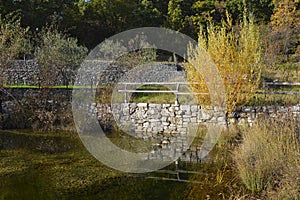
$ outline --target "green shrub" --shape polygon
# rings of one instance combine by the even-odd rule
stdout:
[[[79,45],[77,39],[69,37],[60,32],[54,27],[49,27],[44,29],[41,33],[41,39],[40,44],[37,48],[35,54],[36,59],[40,67],[40,76],[39,78],[41,87],[46,87],[50,86],[57,85],[56,80],[60,75],[63,79],[63,84],[68,86],[71,81],[71,77],[75,75],[75,71],[80,65],[86,56],[87,52],[87,48]]]

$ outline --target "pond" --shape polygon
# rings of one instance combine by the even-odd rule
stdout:
[[[27,131],[0,131],[0,199],[89,199],[191,199],[218,198],[220,194],[228,195],[226,190],[219,185],[216,185],[214,176],[217,165],[214,163],[192,163],[180,162],[177,166],[173,163],[161,171],[147,174],[130,174],[124,173],[108,168],[92,157],[84,148],[75,133],[39,133]],[[197,187],[197,198],[190,194],[194,191]],[[185,181],[180,182],[175,180],[179,177]],[[176,167],[180,167],[181,172],[176,171]],[[225,174],[225,178],[229,178],[231,174]],[[191,174],[184,172],[190,170]]]
[[[91,189],[75,193],[73,192],[59,193],[56,189],[52,187],[48,180],[48,177],[33,171],[26,172],[26,174],[4,178],[2,178],[0,186],[0,199],[35,199],[44,200],[55,199],[183,199],[187,188],[187,184],[164,181],[150,180],[139,178],[133,178],[125,177],[109,180],[109,182],[102,186],[95,186]]]

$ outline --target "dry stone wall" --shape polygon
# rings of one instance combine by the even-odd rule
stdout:
[[[225,112],[221,109],[217,107],[211,106],[190,105],[168,104],[136,103],[126,103],[111,105],[98,104],[94,103],[91,107],[96,110],[100,122],[106,119],[106,123],[112,120],[116,120],[119,126],[125,129],[128,126],[133,129],[137,137],[145,138],[162,133],[169,134],[183,134],[187,132],[187,127],[189,123],[199,123],[205,125],[208,123],[212,123],[223,126],[223,125],[236,124],[252,126],[255,121],[262,118],[267,117],[275,118],[279,120],[282,119],[293,118],[298,120],[300,116],[300,105],[298,105],[287,107],[265,106],[255,106],[244,107],[240,110],[233,112],[230,116],[225,116]]]
[[[125,73],[129,71],[128,67],[116,62],[95,61],[92,60],[83,62],[81,67],[85,70],[80,72],[80,78],[84,79],[90,85],[94,84],[98,84],[104,85],[115,84]],[[16,60],[11,63],[10,67],[3,72],[2,76],[7,77],[7,85],[23,85],[38,86],[40,83],[40,67],[35,60]],[[152,62],[151,67],[144,67],[135,70],[136,79],[134,80],[137,82],[149,82],[153,81],[162,82],[166,80],[170,80],[175,77],[180,77],[184,76],[184,72],[181,69],[181,67],[173,64],[153,63]],[[75,76],[79,75],[76,70],[72,71],[65,72],[68,77],[65,77],[61,74],[56,72],[55,76],[54,85],[64,85],[68,82],[68,85],[73,85],[75,80]]]
[[[123,103],[110,105],[106,104],[93,104],[90,108],[90,113],[98,115],[98,119],[103,128],[107,127],[108,120],[117,122],[118,127],[127,133],[137,138],[145,140],[155,140],[156,142],[152,144],[152,149],[148,154],[147,160],[148,159],[171,161],[179,157],[181,161],[200,162],[203,158],[203,147],[200,143],[190,146],[190,143],[193,139],[193,135],[197,130],[199,124],[207,125],[209,123],[222,127],[226,127],[226,120],[224,111],[216,107],[206,107],[204,108],[198,105],[159,104],[145,103]]]
[[[2,75],[3,76],[7,77],[7,84],[12,85],[38,85],[39,69],[39,68],[37,64],[34,60],[23,61],[25,60],[15,60],[8,69],[5,70]]]
[[[147,159],[155,159],[172,160],[182,154],[180,159],[186,161],[198,162],[202,160],[203,146],[196,144],[189,147],[189,130],[196,131],[195,126],[188,126],[196,123],[205,125],[214,124],[224,128],[229,124],[245,124],[251,126],[255,121],[265,117],[270,117],[279,120],[289,118],[294,118],[299,121],[300,117],[300,105],[285,107],[268,106],[258,107],[245,107],[240,110],[235,112],[228,116],[225,115],[219,107],[205,107],[197,105],[161,104],[137,103],[103,104],[92,103],[91,105],[84,105],[89,109],[89,113],[97,116],[100,124],[105,129],[110,129],[115,120],[119,127],[135,137],[146,140],[158,140],[153,145]],[[47,105],[49,103],[49,109],[53,108],[58,109],[66,106],[65,102],[70,103],[71,90],[59,89],[51,90],[52,95],[48,93]],[[17,112],[14,111],[16,107],[14,99],[7,98],[2,100],[1,109],[1,119],[11,119],[13,122]],[[28,100],[28,97],[32,96],[39,95],[41,91],[37,89],[10,89],[9,92],[24,103]]]
[[[197,105],[156,104],[146,103],[128,103],[130,104],[122,103],[124,104],[113,105],[113,112],[115,115],[114,117],[121,127],[126,127],[129,123],[131,128],[134,128],[135,136],[139,138],[144,138],[151,137],[158,134],[181,135],[186,135],[187,133],[189,123],[215,123],[219,125],[226,125],[225,117],[225,113],[220,110],[216,108],[211,107],[210,109],[206,108],[204,109]]]
[[[236,124],[252,126],[255,121],[265,117],[270,117],[279,120],[290,118],[300,120],[300,105],[288,107],[277,107],[273,106],[255,107],[244,107],[240,110],[233,113],[230,116],[226,117],[224,112],[219,107],[204,107],[197,105],[156,104],[140,103],[124,103],[113,105],[95,104],[90,107],[98,116],[99,121],[109,123],[108,119],[117,121],[119,127],[128,133],[136,137],[146,140],[157,139],[158,142],[152,146],[153,150],[148,155],[148,159],[161,159],[167,161],[171,160],[179,156],[181,161],[198,162],[203,161],[203,148],[202,143],[196,143],[190,146],[188,141],[189,139],[189,131],[196,131],[199,124],[206,125],[210,123],[223,128],[230,124]],[[192,123],[192,127],[188,126]],[[193,126],[195,122],[197,125]]]

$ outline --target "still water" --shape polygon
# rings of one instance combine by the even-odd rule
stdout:
[[[0,199],[15,199],[17,200],[22,199],[27,200],[37,199],[41,200],[45,199],[183,199],[186,194],[187,184],[167,181],[161,181],[139,178],[134,178],[124,177],[108,181],[111,182],[103,186],[95,186],[86,191],[84,191],[73,193],[71,192],[61,193],[52,188],[48,181],[48,177],[42,176],[38,173],[31,171],[24,175],[8,177],[2,177],[0,187]]]
[[[77,136],[73,137],[57,134],[51,134],[24,132],[5,132],[1,131],[0,136],[0,199],[17,200],[36,199],[41,200],[45,199],[49,200],[54,199],[184,199],[189,191],[190,183],[152,179],[145,177],[135,177],[131,174],[126,174],[112,170],[103,165],[89,155],[79,142]],[[174,178],[175,176],[163,174],[164,177]],[[172,170],[174,170],[174,166],[171,166]]]

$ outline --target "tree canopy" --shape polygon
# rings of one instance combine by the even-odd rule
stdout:
[[[275,12],[279,12],[277,7],[282,0],[260,0],[256,1],[252,0],[247,1],[241,0],[171,0],[167,1],[159,0],[68,0],[62,1],[54,0],[50,1],[34,0],[0,0],[0,13],[3,16],[14,11],[20,13],[22,27],[30,27],[31,32],[37,32],[52,21],[56,20],[59,30],[79,39],[79,43],[86,46],[90,49],[112,35],[131,28],[147,26],[165,27],[178,30],[196,39],[198,34],[200,25],[205,25],[210,18],[216,23],[220,23],[225,16],[226,10],[231,14],[234,23],[240,20],[243,14],[243,6],[245,2],[249,12],[252,12],[257,22],[262,23],[268,23]],[[299,12],[299,5],[296,1],[290,0],[294,2],[297,12]]]

